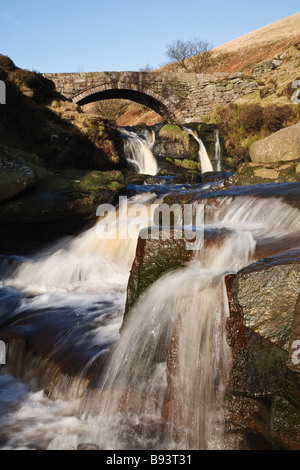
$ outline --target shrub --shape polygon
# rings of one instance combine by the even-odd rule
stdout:
[[[264,108],[263,113],[264,125],[266,129],[271,132],[275,132],[281,129],[288,123],[292,116],[292,108],[288,105],[280,106],[275,104],[271,104]]]
[[[30,71],[25,69],[18,69],[18,68],[11,71],[8,76],[9,80],[16,84],[20,89],[25,88],[30,88],[33,92],[33,99],[36,101],[46,101],[52,98],[55,90],[55,87],[53,82],[45,77],[41,74],[34,71]]]
[[[245,128],[247,132],[256,133],[258,132],[262,129],[264,122],[263,108],[258,104],[254,104],[243,110],[240,114],[240,120],[242,124]]]
[[[226,136],[232,135],[236,135],[240,134],[241,130],[241,126],[239,116],[240,111],[238,105],[234,104],[230,104],[229,106],[223,107],[218,108],[216,112],[217,117],[216,124],[222,129],[222,133]]]
[[[0,54],[0,69],[1,71],[10,72],[16,69],[16,67],[14,63],[8,56]]]
[[[231,166],[233,170],[238,164],[249,160],[249,151],[247,147],[245,146],[232,141],[232,140],[228,139],[225,144],[225,146],[227,153],[231,160]]]
[[[271,83],[270,83],[265,86],[261,88],[260,88],[259,92],[260,94],[260,98],[262,99],[276,92],[276,88],[275,84]]]

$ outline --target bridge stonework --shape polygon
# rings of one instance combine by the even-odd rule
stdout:
[[[258,89],[258,84],[252,79],[240,73],[229,74],[225,73],[203,74],[166,72],[127,72],[61,73],[44,74],[53,81],[58,92],[79,105],[83,105],[95,101],[106,99],[128,99],[147,106],[159,113],[170,123],[184,123],[201,120],[203,116],[213,111],[216,107],[232,103],[244,96],[253,92]]]

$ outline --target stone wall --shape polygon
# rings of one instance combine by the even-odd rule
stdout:
[[[217,106],[224,105],[234,102],[243,96],[253,92],[258,88],[257,82],[241,73],[228,74],[224,73],[206,74],[163,72],[92,72],[90,73],[74,73],[46,74],[46,77],[54,81],[57,91],[80,105],[103,99],[116,98],[130,99],[150,107],[163,116],[170,122],[183,123],[201,120],[205,114],[212,112]]]

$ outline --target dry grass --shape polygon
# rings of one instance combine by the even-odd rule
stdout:
[[[131,126],[143,124],[149,125],[150,126],[162,122],[163,120],[162,116],[161,116],[154,111],[141,105],[136,104],[132,103],[128,107],[124,114],[116,120],[117,125],[124,126]]]
[[[216,48],[213,50],[220,52],[225,52],[234,53],[243,49],[260,47],[263,44],[289,44],[296,38],[300,38],[300,12],[293,15],[251,32]]]
[[[300,13],[293,15],[251,32],[229,42],[223,45],[217,47],[212,50],[215,54],[221,56],[222,60],[214,66],[207,70],[208,73],[219,72],[226,72],[231,73],[250,70],[252,66],[272,58],[294,44],[300,43]],[[169,65],[160,69],[161,70],[168,70]]]
[[[218,47],[212,50],[217,54],[222,53],[227,53],[227,60],[214,67],[211,71],[226,72],[233,73],[239,71],[250,71],[253,66],[263,61],[269,60],[294,44],[300,43],[300,13],[296,14],[273,23],[264,27],[249,33]]]

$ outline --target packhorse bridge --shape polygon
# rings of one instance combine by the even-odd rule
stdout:
[[[161,115],[170,123],[184,123],[201,120],[205,114],[213,111],[216,107],[232,103],[238,99],[257,90],[258,86],[257,82],[241,73],[228,74],[224,73],[205,74],[164,72],[125,72],[58,73],[44,74],[55,83],[56,90],[66,97],[81,106],[96,101],[108,99],[127,99],[147,106]]]

